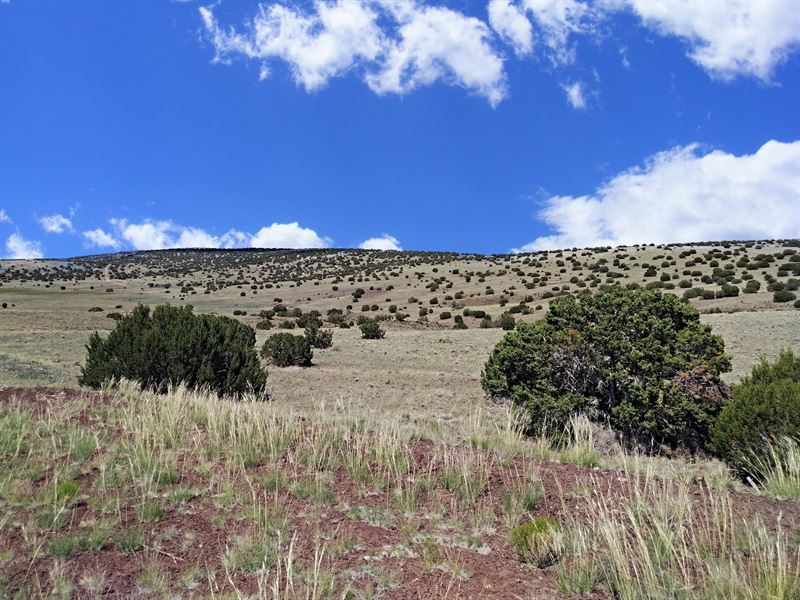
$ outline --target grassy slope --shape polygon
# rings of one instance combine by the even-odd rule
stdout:
[[[488,434],[477,424],[464,434],[472,444],[450,446],[421,438],[418,432],[386,420],[368,421],[343,407],[322,409],[300,421],[284,403],[235,403],[181,391],[156,398],[125,385],[114,397],[93,393],[21,390],[0,392],[0,458],[4,466],[0,488],[0,596],[11,598],[129,596],[159,598],[273,598],[556,597],[637,598],[793,598],[799,590],[800,505],[730,490],[733,484],[716,465],[684,465],[672,460],[667,470],[643,457],[618,455],[601,458],[582,423],[578,443],[558,453],[539,440],[522,440],[512,425]],[[547,516],[561,525],[553,535],[520,549],[508,545],[509,530],[533,515]]]

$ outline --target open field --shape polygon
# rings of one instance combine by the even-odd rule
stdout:
[[[723,463],[702,457],[670,458],[626,454],[606,432],[577,419],[566,448],[520,434],[518,418],[506,404],[487,400],[480,384],[481,368],[505,331],[496,325],[503,312],[525,322],[543,317],[553,297],[615,283],[655,288],[677,294],[703,287],[707,295],[689,299],[724,342],[733,362],[725,381],[735,384],[764,356],[772,359],[785,347],[800,353],[800,313],[792,301],[776,302],[775,291],[794,293],[799,278],[796,242],[730,243],[695,246],[617,248],[500,256],[354,251],[177,251],[122,254],[65,260],[0,262],[0,556],[0,597],[285,598],[681,598],[790,599],[800,597],[800,502],[734,478]],[[292,331],[299,314],[317,310],[334,335],[331,348],[315,349],[312,367],[268,367],[269,402],[234,402],[180,389],[156,397],[125,381],[118,390],[82,391],[76,383],[89,334],[113,329],[111,314],[165,302],[194,305],[195,312],[232,316],[255,328],[259,347],[275,331]],[[559,523],[544,552],[516,549],[509,539],[513,528],[537,516]],[[386,339],[366,341],[352,324],[361,314],[380,318]],[[453,328],[459,314],[466,328]]]
[[[305,311],[339,309],[350,323],[362,314],[388,319],[381,324],[390,332],[378,346],[360,339],[356,329],[335,329],[333,349],[316,351],[313,369],[272,369],[268,385],[272,394],[306,408],[322,400],[351,402],[363,410],[431,421],[431,426],[449,429],[448,422],[465,420],[480,405],[491,414],[494,408],[485,404],[478,377],[489,351],[504,333],[498,328],[481,329],[481,317],[463,316],[467,330],[453,330],[454,318],[467,310],[482,310],[495,319],[505,311],[512,311],[516,319],[531,320],[543,316],[551,298],[606,283],[637,284],[680,294],[697,287],[720,293],[724,284],[737,286],[739,295],[708,299],[691,299],[717,334],[723,335],[734,369],[724,376],[728,382],[738,381],[762,355],[772,358],[784,347],[800,351],[800,314],[790,302],[776,303],[767,287],[800,278],[784,268],[799,265],[791,262],[792,243],[724,243],[713,245],[616,248],[498,256],[368,251],[175,251],[109,255],[57,261],[4,261],[0,267],[0,305],[0,380],[1,385],[62,385],[75,383],[89,332],[110,330],[115,322],[105,315],[129,310],[138,303],[191,303],[196,311],[234,316],[254,327],[260,320],[258,313],[279,303]],[[748,276],[760,283],[758,293],[743,293]],[[273,331],[257,330],[259,344]],[[395,321],[397,313],[409,315],[402,323]]]

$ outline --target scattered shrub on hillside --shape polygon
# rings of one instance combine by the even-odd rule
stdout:
[[[322,329],[314,325],[310,325],[305,328],[305,335],[310,344],[313,348],[322,349],[330,348],[333,343],[333,331],[328,329]]]
[[[710,327],[700,323],[698,310],[675,296],[658,292],[610,287],[597,293],[581,292],[577,297],[562,297],[553,301],[545,318],[533,324],[521,323],[496,346],[482,372],[482,384],[488,395],[509,398],[530,413],[530,433],[537,433],[545,426],[555,431],[565,429],[569,418],[575,412],[586,411],[591,418],[608,423],[626,443],[648,447],[663,444],[698,449],[707,445],[709,427],[722,407],[722,399],[703,394],[702,390],[712,388],[725,395],[718,375],[731,367],[721,338],[711,334]],[[698,394],[693,378],[700,378],[702,385]]]
[[[775,441],[782,437],[800,438],[800,356],[795,356],[791,350],[782,351],[774,364],[763,360],[753,368],[752,373],[733,389],[733,397],[722,410],[711,430],[711,449],[744,474],[748,473],[748,466],[754,457],[764,457],[768,439]]]
[[[381,329],[377,320],[373,319],[367,319],[358,325],[361,331],[363,339],[382,339],[385,335],[385,331]]]
[[[774,302],[779,303],[787,302],[796,300],[797,297],[795,293],[787,290],[780,290],[774,292],[773,297]]]
[[[313,355],[312,347],[308,339],[304,336],[295,335],[287,332],[272,334],[264,343],[261,350],[261,356],[276,367],[299,366],[310,366]]]
[[[157,306],[152,312],[150,307],[139,305],[129,314],[119,320],[109,335],[104,340],[95,332],[89,339],[86,363],[81,369],[79,383],[97,389],[106,381],[124,378],[140,382],[144,387],[164,393],[170,385],[185,384],[190,388],[207,386],[218,394],[240,396],[247,392],[264,393],[267,375],[259,363],[254,347],[255,335],[253,329],[231,318],[213,315],[195,315],[190,307]]]
[[[516,324],[514,317],[510,314],[506,312],[506,313],[501,314],[497,321],[497,325],[504,330],[508,331],[513,330]]]
[[[722,285],[721,289],[717,293],[717,297],[734,297],[738,296],[740,289],[736,286],[728,283]]]
[[[322,326],[321,313],[315,310],[312,310],[299,316],[296,321],[298,327],[302,328],[306,328],[310,326],[318,328]]]
[[[267,319],[262,319],[256,323],[256,329],[261,330],[267,330],[272,329],[273,325],[271,321]]]
[[[761,286],[760,282],[750,278],[747,282],[743,291],[747,294],[756,293],[758,292]]]

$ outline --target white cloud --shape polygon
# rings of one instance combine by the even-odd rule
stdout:
[[[47,233],[62,233],[66,231],[70,232],[74,230],[73,225],[70,219],[60,214],[54,214],[56,215],[45,216],[39,219],[40,224]]]
[[[111,223],[119,237],[136,250],[149,250],[179,248],[226,248],[249,247],[272,248],[322,248],[330,245],[330,240],[320,236],[311,229],[301,227],[297,222],[283,224],[275,222],[268,227],[262,227],[255,235],[232,229],[221,236],[217,236],[199,228],[180,225],[168,220],[145,220],[136,224],[123,219],[112,219]]]
[[[7,253],[6,258],[13,259],[30,259],[43,258],[43,252],[41,243],[37,241],[27,240],[18,233],[13,233],[8,237],[5,245]]]
[[[381,236],[368,239],[363,242],[358,247],[362,249],[381,250],[402,250],[400,243],[394,236],[388,234],[384,234]]]
[[[556,64],[567,64],[573,62],[575,58],[574,48],[570,44],[570,36],[577,33],[592,31],[591,23],[597,15],[590,9],[588,4],[575,0],[523,0],[525,8],[531,13],[543,43],[549,48],[551,60]]]
[[[393,93],[404,94],[418,87],[441,81],[466,88],[487,98],[494,106],[505,96],[505,77],[502,60],[490,44],[491,30],[483,21],[446,8],[425,6],[413,0],[340,0],[333,2],[318,0],[312,12],[302,12],[280,4],[260,5],[257,14],[242,32],[220,27],[210,7],[199,8],[206,31],[216,51],[216,61],[224,61],[239,55],[261,61],[260,80],[269,76],[269,59],[279,59],[288,63],[295,81],[309,91],[321,88],[332,78],[356,68],[372,90],[379,94]]]
[[[146,221],[139,223],[130,223],[123,219],[112,219],[111,223],[117,231],[120,237],[137,250],[150,250],[176,247],[173,235],[178,228],[169,221]]]
[[[531,23],[522,10],[510,0],[490,0],[487,8],[490,25],[500,36],[511,44],[516,54],[521,57],[531,54],[533,43],[533,36]]]
[[[800,141],[785,143],[772,140],[766,143],[752,155],[738,156],[717,150],[699,155],[697,145],[679,147],[651,156],[644,165],[620,173],[598,189],[592,196],[552,196],[538,216],[556,232],[552,235],[542,236],[514,251],[533,251],[547,249],[643,243],[691,242],[724,239],[762,239],[800,237]]]
[[[110,234],[99,228],[97,229],[82,232],[83,237],[86,239],[86,242],[89,247],[106,248],[111,248],[115,249],[120,247],[120,241],[118,240]]]
[[[459,85],[487,98],[492,106],[497,105],[506,95],[505,76],[502,59],[490,45],[491,30],[481,21],[446,8],[421,6],[414,3],[400,1],[393,9],[394,16],[400,23],[397,40],[390,40],[387,45],[385,58],[379,66],[378,71],[367,76],[366,80],[371,89],[378,93],[407,93],[421,86],[430,85],[440,80],[450,84]]]
[[[586,102],[583,90],[583,85],[579,82],[574,82],[576,83],[562,85],[567,97],[568,102],[572,108],[578,110],[586,107]]]
[[[204,6],[199,9],[205,25],[220,58],[237,54],[263,61],[272,58],[282,59],[290,65],[295,81],[310,91],[324,86],[330,78],[341,75],[360,61],[376,59],[382,49],[382,33],[376,24],[377,14],[360,0],[340,0],[333,3],[319,1],[314,3],[315,13],[307,14],[279,4],[261,5],[246,34],[233,31],[224,31],[219,27],[210,8]],[[268,77],[268,68],[261,68],[260,78]]]
[[[9,216],[4,209],[0,209],[0,223],[4,223],[11,224],[12,222],[11,218]]]
[[[301,227],[297,222],[287,224],[273,223],[268,227],[262,227],[249,241],[249,246],[261,248],[322,248],[330,246],[330,240],[320,236],[311,229]]]
[[[258,76],[261,81],[270,76],[272,60],[286,62],[296,83],[309,91],[319,90],[332,79],[354,71],[377,94],[402,94],[439,82],[459,86],[486,98],[493,107],[506,97],[507,85],[502,54],[497,41],[508,43],[519,58],[538,53],[560,68],[575,61],[577,36],[600,38],[609,16],[625,10],[639,17],[644,26],[664,36],[678,36],[687,43],[689,57],[713,76],[724,80],[743,75],[769,80],[776,66],[800,45],[796,0],[539,0],[487,0],[488,23],[451,8],[426,4],[424,0],[316,0],[309,2],[294,0],[286,3],[268,2],[259,4],[254,16],[238,29],[219,25],[212,5],[198,8],[206,34],[215,51],[215,62],[228,63],[237,56],[259,62]],[[623,47],[622,60],[626,68],[631,63]]]
[[[645,25],[661,34],[681,37],[690,44],[689,57],[713,76],[726,80],[739,76],[752,76],[769,81],[776,66],[786,59],[790,52],[800,44],[799,10],[797,0],[715,0],[677,2],[673,0],[606,0],[606,6],[611,9],[628,8],[643,20]]]

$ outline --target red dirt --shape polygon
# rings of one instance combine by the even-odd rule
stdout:
[[[347,506],[391,507],[391,494],[386,491],[362,498],[343,467],[336,472],[333,486],[336,502],[334,506],[315,506],[310,500],[296,497],[286,491],[267,497],[285,513],[295,538],[295,557],[306,568],[314,562],[315,533],[323,531],[328,552],[322,568],[335,575],[341,587],[347,571],[363,571],[360,577],[352,577],[353,586],[362,591],[379,580],[366,569],[375,567],[395,582],[379,596],[386,598],[561,598],[553,567],[538,569],[521,563],[507,542],[508,531],[503,525],[481,533],[479,537],[488,554],[452,545],[442,549],[444,559],[470,575],[462,580],[439,568],[426,569],[421,558],[407,552],[410,534],[465,537],[473,511],[460,509],[451,493],[439,489],[429,492],[419,505],[430,506],[425,500],[437,500],[445,511],[440,523],[418,515],[410,520],[392,508],[393,522],[377,526],[348,516]],[[121,510],[122,521],[110,533],[110,538],[100,550],[73,553],[65,562],[67,575],[74,583],[72,597],[86,597],[85,576],[103,574],[102,589],[93,593],[106,598],[143,596],[137,580],[143,569],[154,566],[163,576],[173,594],[184,598],[207,597],[212,588],[221,593],[232,589],[220,561],[233,535],[258,530],[253,522],[238,517],[239,505],[219,506],[207,484],[187,464],[182,486],[193,485],[202,489],[202,494],[181,504],[170,503],[160,521],[142,526],[147,547],[126,555],[111,542],[121,530],[139,526],[131,505]],[[586,499],[569,491],[582,488],[624,495],[629,483],[621,472],[540,461],[514,460],[509,468],[494,464],[486,491],[480,497],[476,507],[501,515],[500,497],[503,487],[533,465],[539,470],[545,494],[535,513],[548,516],[580,515]],[[46,556],[46,544],[38,549],[27,543],[21,525],[36,515],[17,512],[17,519],[2,530],[0,553],[13,557],[0,565],[0,597],[4,584],[11,593],[24,585],[29,589],[48,591],[53,559]],[[92,408],[115,400],[99,393],[74,390],[0,388],[0,405],[15,400],[43,412],[46,406],[87,397],[89,406],[74,418],[84,428],[96,423]],[[781,502],[748,493],[731,494],[735,514],[741,518],[761,517],[769,524],[780,511],[783,526],[793,538],[800,534],[800,502]],[[109,518],[80,500],[72,506],[66,527],[45,534],[45,541],[79,530],[79,524],[107,522]],[[429,440],[414,441],[411,451],[418,466],[426,464],[440,446]],[[231,576],[238,589],[248,594],[257,592],[257,577],[237,572]],[[261,483],[272,468],[266,465],[246,469],[249,480]],[[96,468],[80,475],[80,489],[90,489],[100,473]],[[354,544],[333,556],[330,549],[348,540]],[[701,484],[692,485],[692,492],[699,501],[703,493]],[[611,598],[611,593],[600,589],[591,598]],[[249,489],[242,476],[234,482],[239,490]],[[298,470],[283,459],[282,468]],[[442,523],[454,523],[452,531]],[[391,557],[392,550],[405,555]],[[44,485],[44,476],[35,485]]]

